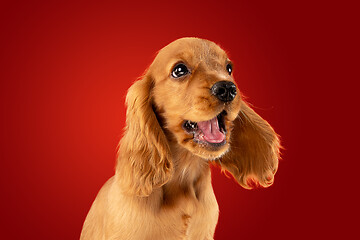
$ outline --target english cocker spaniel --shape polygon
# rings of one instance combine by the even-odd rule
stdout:
[[[126,96],[127,111],[125,132],[120,142],[115,176],[111,177],[100,190],[86,218],[81,235],[82,240],[108,240],[112,239],[125,240],[208,240],[212,239],[218,219],[219,209],[211,184],[210,164],[218,164],[223,169],[231,173],[241,186],[248,188],[256,186],[268,187],[273,183],[275,171],[277,171],[280,145],[278,137],[271,126],[248,106],[242,98],[233,77],[233,64],[222,49],[211,41],[195,38],[181,38],[171,43],[160,51],[144,76],[130,87]]]

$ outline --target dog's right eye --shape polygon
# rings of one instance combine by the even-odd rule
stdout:
[[[177,78],[181,77],[189,73],[189,72],[188,68],[184,65],[186,64],[181,63],[179,64],[178,64],[173,68],[172,73],[171,72],[172,77]]]

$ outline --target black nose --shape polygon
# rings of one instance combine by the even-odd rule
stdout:
[[[235,84],[233,82],[227,81],[219,81],[213,85],[211,89],[211,93],[215,96],[220,100],[224,102],[228,102],[232,101],[235,97],[237,93]]]

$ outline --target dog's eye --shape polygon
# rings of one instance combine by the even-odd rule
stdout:
[[[189,71],[187,67],[182,63],[179,64],[177,64],[173,69],[171,75],[173,76],[171,77],[177,78],[181,77],[189,73]]]
[[[227,64],[226,68],[229,74],[230,76],[232,72],[232,65],[231,64]]]

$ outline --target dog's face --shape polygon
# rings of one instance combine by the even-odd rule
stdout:
[[[238,115],[241,101],[240,92],[233,78],[233,65],[225,52],[216,44],[206,40],[194,38],[184,38],[171,43],[160,51],[148,71],[154,83],[152,96],[155,111],[162,120],[162,127],[168,132],[173,140],[194,154],[206,159],[215,159],[223,155],[228,150],[233,122]]]

